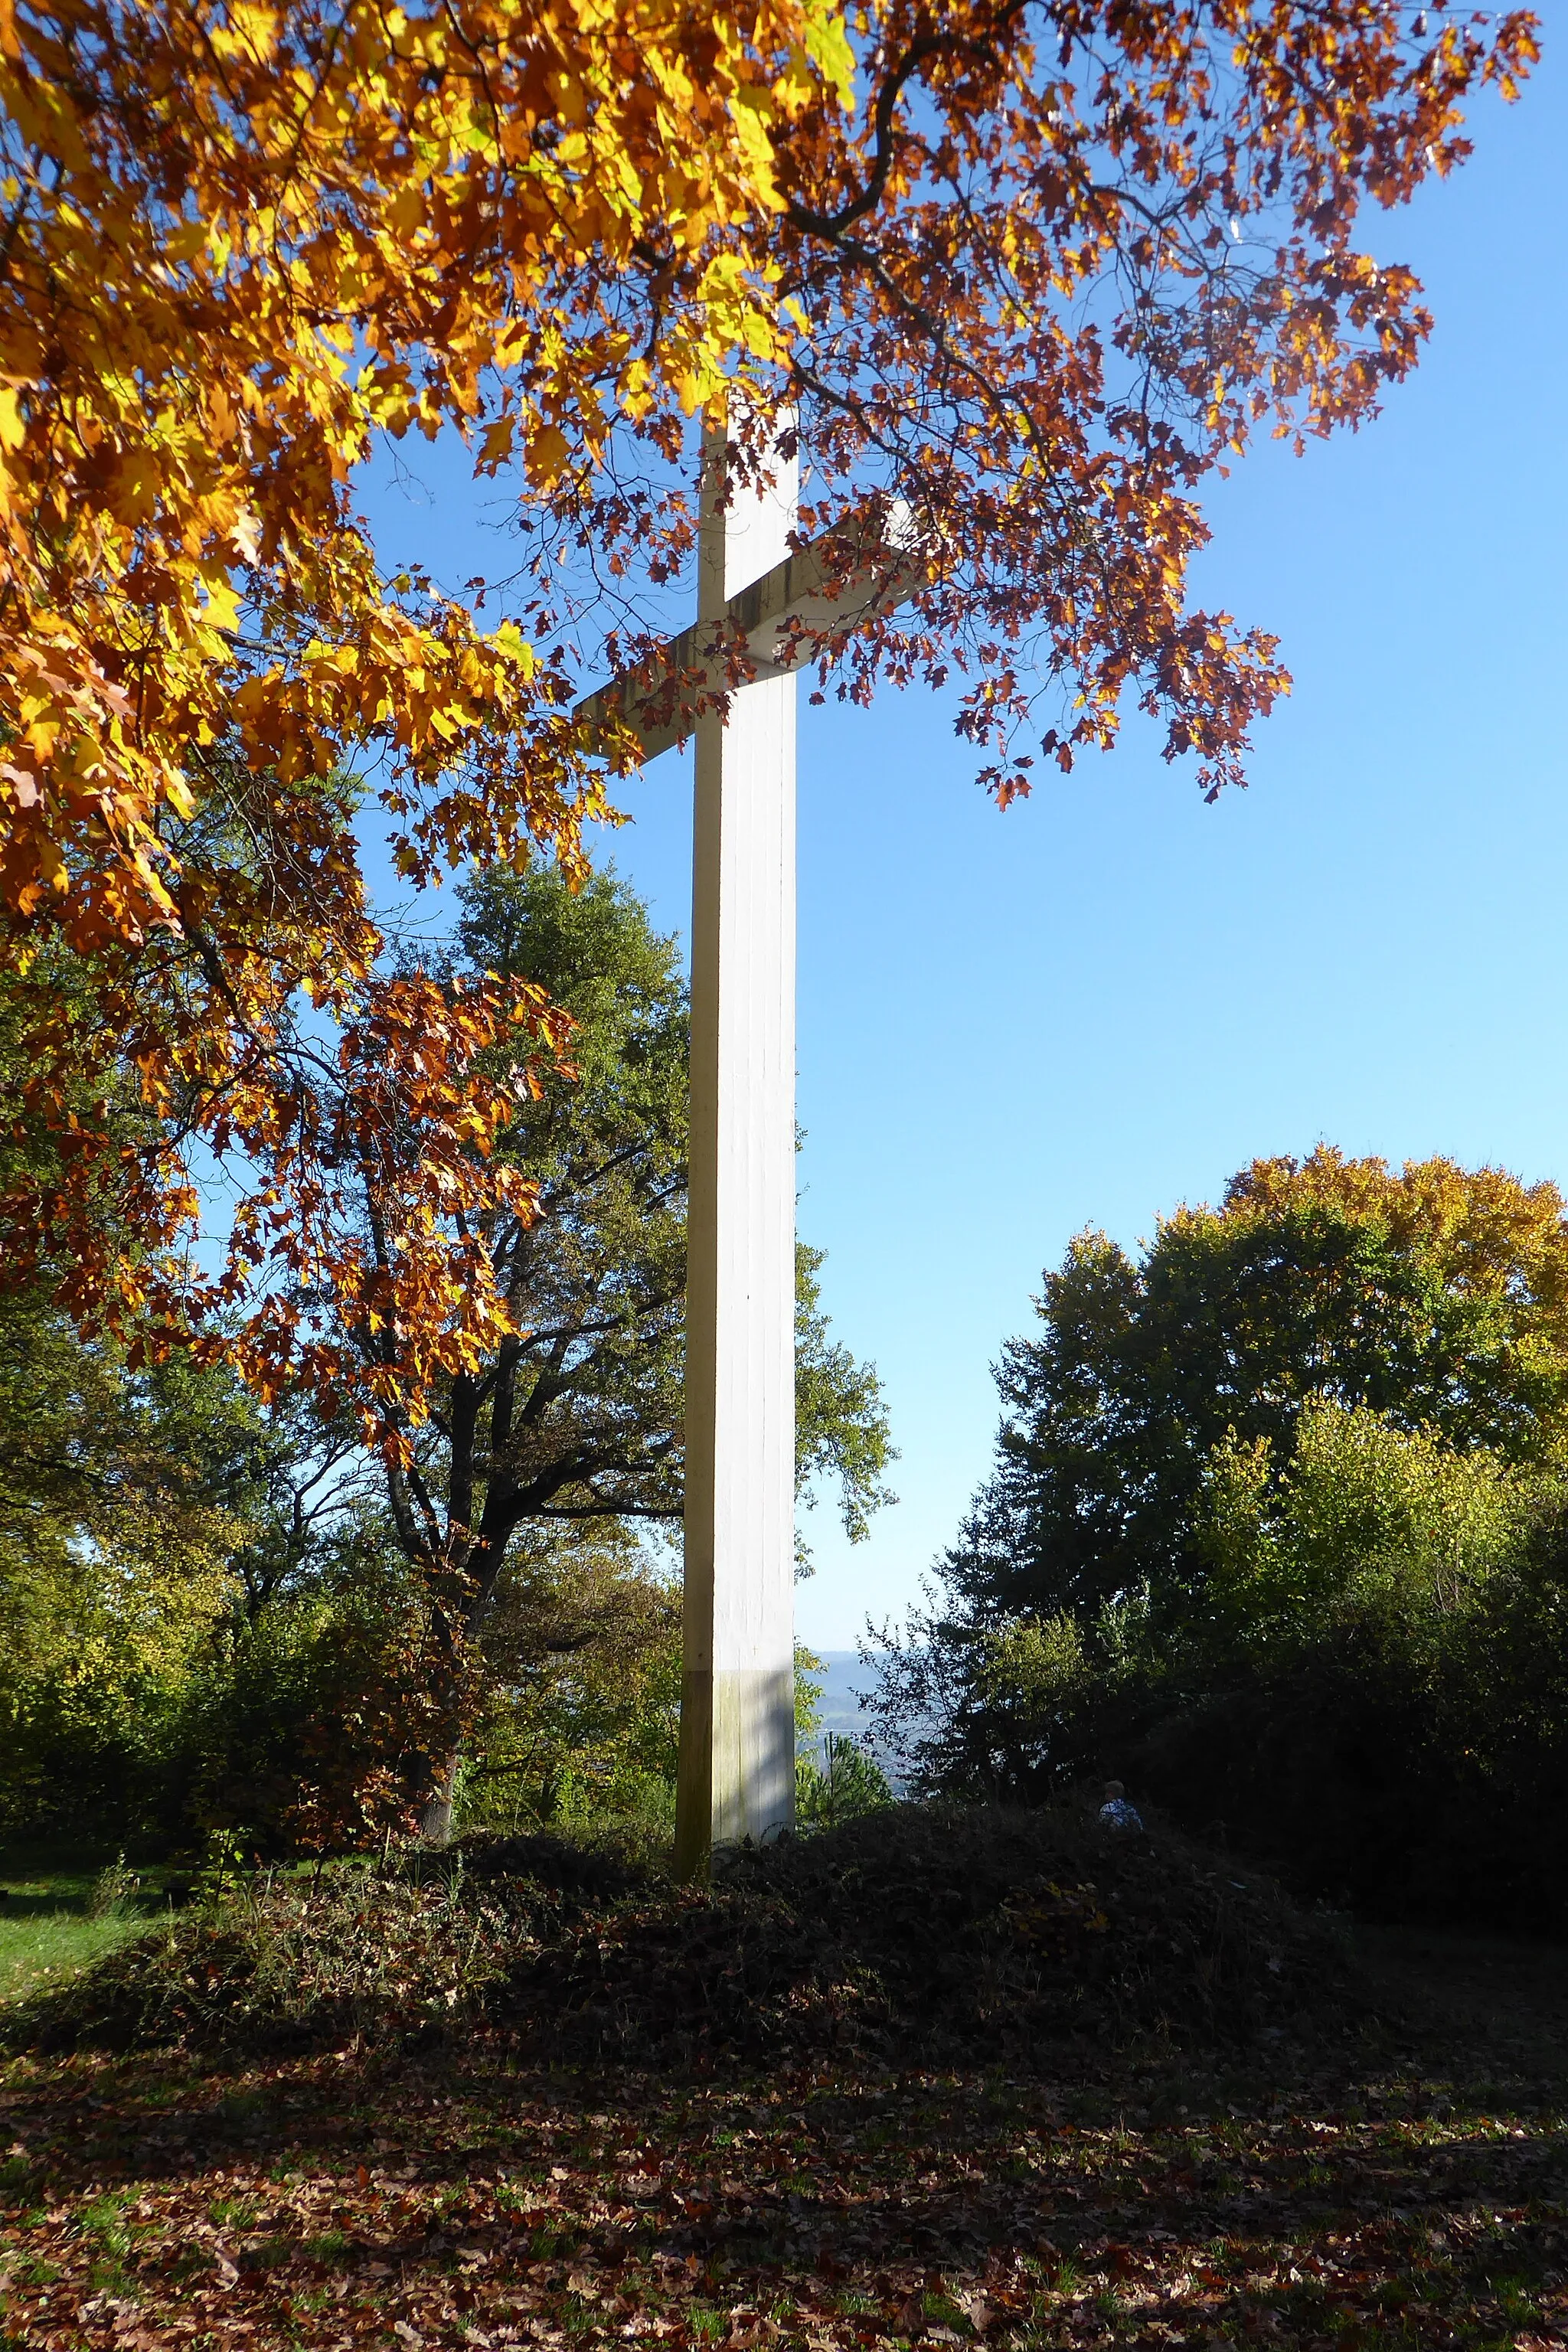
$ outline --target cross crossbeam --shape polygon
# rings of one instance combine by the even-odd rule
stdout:
[[[918,581],[906,551],[907,528],[895,509],[877,546],[862,554],[857,541],[846,551],[842,536],[834,533],[781,558],[769,571],[725,598],[721,613],[699,621],[669,639],[646,662],[623,672],[579,703],[574,715],[595,730],[607,730],[614,720],[626,724],[638,740],[644,764],[693,736],[692,703],[717,694],[732,694],[745,684],[797,671],[816,637],[852,627],[906,601]],[[903,559],[889,574],[889,551]]]

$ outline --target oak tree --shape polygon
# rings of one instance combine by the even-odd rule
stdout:
[[[323,1285],[344,1319],[396,1330],[398,1398],[416,1397],[497,1328],[486,1262],[458,1228],[490,1202],[528,1200],[483,1154],[510,1109],[475,1066],[498,1025],[530,1020],[548,1057],[561,1034],[537,1000],[382,970],[342,754],[370,766],[409,881],[472,857],[514,861],[542,842],[581,871],[580,821],[603,806],[602,785],[580,755],[551,652],[411,576],[382,576],[352,481],[379,436],[457,428],[492,471],[514,439],[548,481],[566,444],[589,461],[618,413],[707,399],[737,348],[773,349],[759,237],[778,207],[769,131],[848,73],[843,33],[826,0],[661,11],[649,5],[364,5],[6,0],[0,11],[0,885],[10,958],[24,965],[58,940],[96,960],[95,1002],[66,1019],[41,991],[32,1003],[22,1118],[63,1132],[61,1180],[15,1187],[5,1205],[8,1268],[65,1263],[64,1297],[82,1320],[134,1325],[154,1349],[195,1335],[271,1391],[288,1376],[333,1401],[357,1362],[312,1314]],[[209,1159],[239,1188],[216,1265],[189,1252]],[[129,1153],[106,1106],[129,1070],[155,1118]],[[109,1184],[128,1246],[105,1250],[94,1202]],[[386,1426],[380,1373],[362,1396],[368,1427]],[[372,1238],[353,1219],[367,1184],[376,1201]]]
[[[0,19],[0,883],[10,961],[35,964],[61,942],[95,961],[89,1003],[30,996],[20,1120],[60,1139],[51,1181],[22,1170],[2,1204],[8,1270],[56,1265],[73,1314],[226,1355],[268,1393],[299,1381],[400,1454],[428,1398],[511,1334],[481,1230],[537,1202],[496,1139],[565,1045],[564,1024],[535,992],[390,962],[366,894],[361,840],[375,803],[408,883],[544,848],[581,872],[581,828],[635,747],[588,740],[570,714],[583,664],[647,653],[693,543],[693,448],[702,420],[728,415],[739,479],[797,446],[828,573],[885,571],[912,600],[800,648],[855,697],[878,678],[965,677],[962,722],[1000,800],[1027,788],[1033,761],[1111,742],[1127,700],[1152,713],[1211,792],[1239,775],[1249,724],[1287,684],[1272,638],[1187,603],[1202,483],[1261,429],[1302,436],[1363,422],[1414,363],[1429,324],[1413,273],[1367,251],[1362,218],[1462,160],[1464,106],[1489,81],[1510,96],[1535,53],[1534,19],[1382,0],[960,0],[934,14],[919,0],[703,0],[671,16],[642,0],[421,0],[390,11],[356,0],[4,0]],[[449,431],[515,489],[523,539],[511,586],[459,597],[383,571],[355,506],[354,476],[382,436]],[[235,1192],[217,1250],[194,1249],[214,1164]],[[131,1081],[149,1116],[132,1137],[110,1113]]]

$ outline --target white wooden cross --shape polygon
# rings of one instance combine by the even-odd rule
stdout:
[[[691,967],[690,1130],[686,1353],[684,1647],[675,1860],[681,1876],[703,1876],[713,1846],[763,1839],[791,1822],[794,1799],[795,665],[799,630],[835,628],[909,593],[904,581],[889,585],[885,558],[845,587],[843,558],[788,550],[797,514],[797,463],[775,451],[771,487],[725,497],[722,436],[706,451],[700,531],[697,625],[668,643],[651,667],[616,680],[579,708],[591,723],[616,715],[639,737],[645,763],[693,731],[690,717],[662,715],[658,679],[694,673],[728,696],[728,709],[697,716]],[[746,682],[732,685],[731,647],[743,632]]]

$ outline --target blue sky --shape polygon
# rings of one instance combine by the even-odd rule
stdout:
[[[1567,450],[1568,73],[1547,11],[1547,58],[1519,107],[1482,106],[1469,166],[1370,232],[1375,250],[1416,265],[1438,323],[1424,365],[1368,431],[1290,456],[1266,447],[1214,494],[1199,597],[1279,632],[1296,691],[1259,731],[1249,790],[1205,808],[1187,774],[1164,768],[1145,730],[1001,815],[978,792],[942,697],[886,694],[869,713],[801,708],[799,1087],[803,1235],[828,1250],[825,1299],[840,1339],[879,1366],[893,1418],[900,1502],[852,1549],[823,1508],[811,1528],[818,1569],[799,1593],[801,1633],[820,1647],[848,1647],[867,1619],[902,1610],[987,1468],[997,1412],[989,1367],[1074,1231],[1094,1223],[1131,1245],[1179,1201],[1210,1198],[1256,1153],[1309,1151],[1320,1139],[1395,1160],[1441,1151],[1568,1183]],[[689,761],[671,753],[621,793],[635,820],[613,852],[668,929],[684,930],[689,890]],[[421,557],[447,582],[498,564],[445,478],[423,493],[376,483],[368,502],[385,554]]]

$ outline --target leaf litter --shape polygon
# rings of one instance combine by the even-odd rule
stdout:
[[[1182,2042],[1286,2035],[1309,2013],[1355,2007],[1354,1977],[1332,1925],[1298,1910],[1272,1883],[1173,1835],[1126,1836],[1077,1807],[1032,1811],[904,1805],[816,1836],[732,1855],[710,1890],[690,1890],[623,1857],[545,1838],[472,1841],[450,1857],[413,1856],[390,1866],[272,1878],[210,1916],[171,1922],[34,2006],[23,2029],[47,2047],[173,2042],[258,2053],[334,2045],[357,2032],[406,2043],[487,2031],[526,2055],[710,2066],[774,2056],[892,2056],[934,2063],[1058,2062],[1061,2042],[1153,2034]]]
[[[533,1957],[496,1965],[466,2020],[288,2049],[201,2027],[163,2049],[33,2051],[11,2058],[0,2095],[0,2307],[7,2352],[221,2346],[330,2352],[427,2346],[801,2347],[1226,2345],[1542,2347],[1568,2343],[1565,2079],[1497,2078],[1497,2051],[1403,2022],[1342,1941],[1222,1860],[1159,1838],[1141,1847],[1063,1839],[1047,1858],[1021,1830],[993,1821],[970,1841],[973,1895],[961,1904],[914,1833],[863,1831],[743,1864],[703,1902],[598,1860],[534,1854]],[[1197,1948],[1212,1970],[1201,2027],[1174,2032],[1174,1985],[1201,1980],[1170,1933],[1155,1992],[1160,1874],[1194,1882],[1176,1909],[1195,1933],[1228,1870],[1257,1903]],[[507,1903],[517,1853],[468,1861],[460,1904]],[[633,1982],[639,1919],[659,1928],[645,1996]],[[1037,2008],[1033,2027],[1006,2032],[1001,2007],[1009,1982]],[[834,2013],[821,1988],[857,1980],[875,1975],[877,1992]],[[798,1944],[815,1905],[824,1960],[804,1974]],[[1081,1966],[1098,1971],[1080,2001],[1062,1990]],[[574,1977],[565,1957],[592,1940],[596,1958]]]

